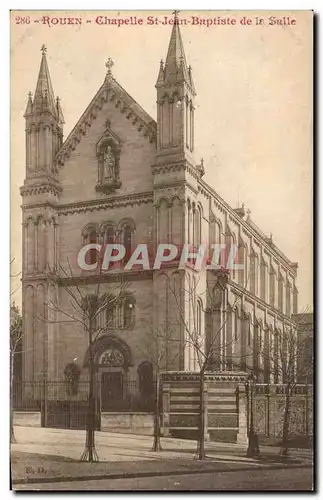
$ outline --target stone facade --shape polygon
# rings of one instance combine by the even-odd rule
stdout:
[[[157,95],[157,123],[129,95],[113,77],[110,64],[104,82],[67,138],[63,143],[63,115],[59,100],[55,100],[44,48],[34,97],[29,96],[26,111],[26,178],[21,190],[23,205],[23,312],[24,344],[23,376],[24,380],[37,380],[45,376],[50,380],[63,379],[65,366],[75,361],[81,367],[81,377],[87,378],[86,355],[88,344],[87,336],[81,324],[67,322],[66,317],[46,309],[46,302],[55,301],[68,313],[72,313],[66,290],[49,279],[48,270],[64,266],[69,262],[75,281],[92,293],[99,278],[97,271],[81,271],[76,262],[79,249],[86,243],[105,243],[114,237],[132,251],[139,243],[145,243],[154,251],[158,243],[189,244],[196,247],[200,244],[238,244],[240,261],[244,266],[243,270],[230,272],[227,281],[223,287],[215,271],[204,269],[198,273],[189,266],[179,271],[175,263],[160,270],[143,270],[129,271],[129,300],[115,308],[112,324],[107,325],[96,347],[96,362],[105,359],[109,360],[99,373],[121,374],[124,380],[136,380],[140,366],[147,366],[153,360],[146,349],[149,328],[157,330],[171,324],[172,336],[176,341],[176,347],[169,345],[163,369],[197,371],[197,355],[187,341],[183,321],[179,321],[173,297],[169,290],[170,280],[179,292],[180,301],[185,302],[185,284],[188,279],[195,288],[200,334],[209,342],[214,330],[220,331],[216,363],[218,369],[239,371],[253,369],[261,380],[272,381],[274,374],[271,366],[265,366],[264,349],[271,348],[274,336],[293,326],[292,314],[297,312],[296,263],[291,262],[255,224],[241,206],[234,210],[202,179],[207,166],[196,160],[194,152],[194,114],[196,95],[191,68],[187,65],[179,27],[175,22],[172,31],[165,65],[161,62],[156,85]],[[106,273],[101,279],[101,292],[113,291],[117,282],[117,275]],[[183,307],[184,323],[191,325],[194,318],[190,307]]]

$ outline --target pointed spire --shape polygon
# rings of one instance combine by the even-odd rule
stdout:
[[[58,96],[56,99],[56,111],[59,121],[60,124],[64,124],[65,123],[63,114],[60,102],[60,98]]]
[[[42,56],[38,78],[36,88],[33,105],[35,110],[39,112],[43,111],[43,106],[45,106],[47,110],[56,115],[55,101],[54,94],[48,67],[46,55],[47,50],[44,44],[41,49]]]
[[[164,82],[170,84],[174,84],[185,81],[190,86],[195,94],[194,87],[191,73],[190,75],[186,59],[183,43],[179,25],[180,23],[178,17],[179,11],[176,10],[173,12],[174,16],[174,22],[170,39],[168,49],[164,70]],[[158,77],[157,83],[159,83],[159,75]]]
[[[192,69],[191,64],[188,68],[188,74],[190,82],[191,87],[195,96],[196,93],[195,88],[192,76]]]
[[[160,63],[160,67],[158,76],[156,84],[156,87],[163,85],[164,81],[164,63],[162,59],[161,59]]]
[[[32,114],[33,110],[32,96],[32,92],[29,92],[28,95],[28,99],[26,108],[24,116],[25,118],[30,115]]]

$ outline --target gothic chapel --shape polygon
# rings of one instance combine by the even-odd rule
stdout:
[[[73,362],[77,364],[83,378],[87,378],[86,354],[88,347],[88,337],[82,326],[63,317],[45,323],[41,318],[52,313],[46,310],[46,303],[53,300],[68,311],[69,301],[65,289],[49,279],[48,271],[69,261],[75,284],[86,276],[88,290],[94,289],[98,278],[97,271],[82,272],[77,263],[77,255],[83,245],[90,242],[106,243],[117,237],[130,253],[140,242],[155,247],[159,242],[192,245],[221,243],[238,245],[240,262],[244,264],[243,270],[230,272],[225,283],[219,280],[216,271],[203,269],[199,272],[196,301],[198,328],[206,342],[223,323],[215,362],[218,370],[253,370],[259,381],[280,382],[274,368],[267,364],[262,352],[292,324],[292,314],[297,313],[296,263],[290,261],[256,225],[243,207],[231,208],[203,178],[205,168],[202,161],[196,162],[194,150],[194,115],[196,94],[191,67],[187,64],[179,25],[175,22],[172,28],[165,64],[161,60],[156,83],[157,105],[157,121],[150,117],[113,76],[111,59],[107,64],[107,73],[102,84],[67,138],[63,140],[64,119],[59,98],[55,98],[44,45],[35,93],[29,95],[25,113],[26,129],[26,172],[24,184],[21,188],[23,219],[23,240],[22,303],[24,338],[23,378],[27,381],[46,380],[63,380],[65,367]],[[169,279],[174,281],[179,291],[185,279],[196,280],[195,272],[190,266],[180,271],[175,263],[162,270],[142,269],[127,272],[130,281],[129,294],[125,300],[112,306],[109,314],[113,319],[94,345],[97,374],[116,387],[128,380],[137,380],[143,370],[155,370],[146,348],[149,329],[166,325],[174,314],[175,306],[168,287]],[[193,371],[198,369],[196,354],[192,346],[186,343],[184,326],[179,323],[174,333],[179,343],[168,348],[164,369]],[[114,291],[113,274],[107,273],[101,286],[102,291]],[[185,320],[189,326],[192,317],[189,308],[184,308]],[[210,305],[205,290],[213,290],[214,303]]]

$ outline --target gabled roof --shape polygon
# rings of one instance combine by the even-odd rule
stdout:
[[[144,110],[123,88],[112,76],[109,72],[106,79],[77,123],[64,142],[57,154],[56,158],[59,165],[63,165],[65,161],[81,140],[97,115],[107,101],[114,101],[115,105],[126,118],[132,121],[132,124],[148,138],[150,142],[155,142],[156,138],[157,126],[156,122]]]

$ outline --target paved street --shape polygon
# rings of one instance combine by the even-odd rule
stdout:
[[[71,430],[16,427],[17,444],[11,446],[11,462],[13,486],[14,490],[72,490],[96,489],[127,490],[201,489],[210,490],[233,489],[275,489],[286,490],[297,489],[310,490],[312,485],[311,472],[312,458],[309,450],[294,450],[287,459],[279,456],[277,447],[261,447],[261,459],[251,459],[246,457],[246,448],[234,444],[210,442],[206,444],[207,459],[203,461],[196,460],[196,445],[194,441],[162,438],[163,451],[158,453],[151,452],[152,438],[148,436],[131,435],[100,432],[96,433],[97,450],[101,461],[97,463],[80,462],[80,457],[84,447],[85,432]]]
[[[291,474],[291,471],[287,469],[269,470],[255,470],[251,468],[249,471],[232,471],[210,473],[190,474],[148,477],[142,478],[105,479],[88,481],[80,481],[26,485],[17,485],[15,489],[20,490],[105,490],[121,490],[125,491],[138,490],[154,490],[161,491],[166,490],[170,491],[175,490],[181,491],[204,490],[234,490],[291,491],[296,490],[311,491],[312,487],[312,473],[310,469],[298,469],[296,474]]]

